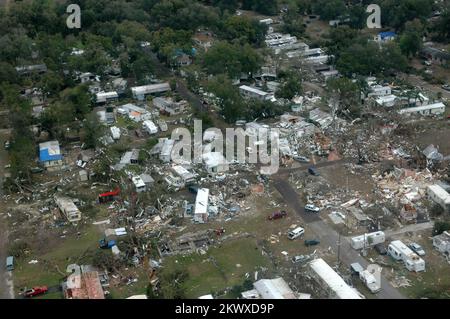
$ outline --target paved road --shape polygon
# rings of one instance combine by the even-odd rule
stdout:
[[[291,186],[287,180],[283,179],[278,180],[274,181],[274,185],[278,192],[283,195],[283,197],[292,210],[293,210],[299,215],[300,215],[304,222],[309,223],[316,221],[320,221],[321,220],[318,214],[314,213],[309,213],[305,211],[304,206],[299,200],[299,196],[295,190]]]
[[[384,231],[386,235],[387,236],[391,236],[396,235],[403,234],[407,232],[414,232],[431,229],[434,227],[434,223],[435,222],[431,221],[429,222],[409,225],[399,229],[393,230],[388,230]]]
[[[411,74],[402,74],[401,77],[409,82],[413,85],[416,86],[421,87],[426,90],[436,93],[440,92],[444,98],[450,100],[450,92],[443,89],[438,85],[434,85],[429,83],[425,81],[419,76]]]
[[[183,81],[178,78],[176,80],[177,86],[176,90],[184,100],[188,100],[193,108],[199,111],[206,111],[205,107],[198,96],[191,92],[187,87]],[[165,64],[160,62],[156,55],[152,52],[147,52],[154,63],[156,72],[159,77],[169,76],[173,74],[172,70],[165,65]]]
[[[330,249],[337,253],[339,244],[339,234],[321,219],[319,215],[306,213],[304,209],[304,204],[300,202],[300,197],[295,190],[286,179],[283,173],[274,176],[274,186],[282,196],[286,204],[296,211],[320,241],[324,247],[330,247]],[[349,240],[342,236],[340,239],[341,243],[340,248],[340,261],[349,267],[351,263],[357,262],[366,268],[369,264],[364,258],[360,256],[358,252],[351,248]],[[405,297],[387,281],[383,275],[381,278],[381,286],[382,290],[375,296],[380,299],[404,299]],[[324,162],[323,166],[330,166],[348,161],[348,159],[334,162]],[[300,167],[296,169],[303,169]]]
[[[0,217],[0,299],[14,299],[14,295],[13,282],[12,272],[6,271],[5,266],[6,259],[7,255],[7,248],[6,250],[8,236],[7,229],[6,220]],[[0,196],[4,195],[3,194],[3,177],[5,172],[4,169],[4,165],[6,165],[7,157],[6,152],[3,147],[3,144],[6,139],[7,133],[3,131],[0,134]]]
[[[321,242],[321,245],[331,248],[337,255],[339,239],[339,234],[335,231],[324,221],[320,220],[309,224],[309,228],[314,232]],[[350,246],[350,242],[346,237],[341,237],[340,260],[341,262],[349,267],[351,263],[359,262],[365,269],[370,263]],[[384,276],[381,276],[381,291],[375,296],[380,299],[405,299],[405,297],[395,288],[390,284]]]
[[[344,158],[344,159],[333,161],[323,161],[315,164],[311,163],[299,163],[299,165],[295,167],[289,168],[280,168],[276,175],[279,176],[284,176],[287,174],[301,170],[306,170],[310,167],[313,166],[317,168],[320,168],[332,166],[339,164],[355,162],[355,160],[351,158]],[[319,172],[320,174],[320,169]]]

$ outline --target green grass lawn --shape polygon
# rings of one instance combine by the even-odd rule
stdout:
[[[139,295],[146,294],[148,284],[148,278],[143,269],[139,265],[139,268],[131,268],[127,273],[132,277],[137,279],[137,282],[130,285],[111,286],[104,289],[110,292],[109,298],[114,299],[125,299],[131,296],[135,295]],[[122,272],[122,275],[125,275],[125,272]]]
[[[412,285],[401,289],[409,298],[427,298],[434,299],[439,298],[450,299],[450,266],[442,255],[433,248],[430,240],[422,240],[420,243],[426,252],[426,254],[423,258],[426,264],[426,271],[419,273],[410,272],[406,271],[406,277],[411,280]]]
[[[186,270],[189,276],[183,285],[185,289],[187,298],[197,298],[202,295],[220,291],[228,287],[242,284],[248,272],[253,279],[254,271],[261,270],[261,267],[270,268],[271,267],[269,259],[261,254],[261,250],[257,245],[256,240],[252,238],[245,238],[224,243],[222,246],[210,248],[204,256],[196,253],[186,256],[175,256],[166,258],[163,265],[162,276],[177,270]]]
[[[61,240],[60,244],[49,252],[39,257],[31,255],[17,259],[17,263],[14,272],[14,277],[15,291],[18,292],[21,288],[46,285],[50,287],[60,285],[63,275],[56,270],[56,265],[61,272],[65,273],[67,265],[74,263],[89,263],[89,260],[78,259],[88,250],[96,250],[98,246],[98,241],[101,235],[96,226],[92,225],[87,225],[81,232],[81,237],[69,236]],[[54,293],[47,295],[41,297],[44,298],[50,297],[55,299],[58,295],[62,298],[61,294]],[[29,260],[38,260],[38,264],[29,264]]]

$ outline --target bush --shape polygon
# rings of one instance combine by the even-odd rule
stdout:
[[[441,234],[445,231],[446,231],[450,230],[450,221],[436,221],[433,230],[433,236],[435,236]]]
[[[93,259],[93,265],[98,268],[101,269],[105,269],[112,272],[114,269],[116,265],[116,261],[113,256],[111,251],[109,250],[104,250],[100,249],[95,252]]]
[[[27,243],[21,240],[20,240],[11,244],[8,251],[8,255],[13,256],[17,258],[24,256],[25,252],[25,251],[29,249],[29,247]]]
[[[444,212],[443,208],[439,205],[438,204],[434,204],[431,208],[430,210],[430,214],[433,216],[439,216],[443,214]]]

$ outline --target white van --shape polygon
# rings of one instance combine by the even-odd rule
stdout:
[[[304,233],[304,229],[302,227],[298,227],[291,231],[289,231],[287,235],[290,240],[293,240],[303,235]]]

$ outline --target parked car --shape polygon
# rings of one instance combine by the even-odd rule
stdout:
[[[47,293],[48,289],[48,287],[46,286],[42,286],[40,287],[34,287],[30,289],[25,291],[24,294],[25,297],[33,297]]]
[[[10,140],[9,142],[8,140],[4,142],[4,147],[6,150],[10,149]]]
[[[293,159],[299,162],[305,163],[309,163],[310,160],[307,158],[303,156],[299,156],[297,156],[299,155],[293,156]]]
[[[7,271],[11,271],[14,270],[14,257],[12,256],[8,256],[6,259],[6,269]]]
[[[292,257],[292,262],[295,263],[303,263],[309,260],[310,258],[310,256],[308,255],[300,255]]]
[[[45,170],[41,167],[33,167],[30,169],[31,173],[40,173],[44,171]]]
[[[297,227],[297,228],[291,231],[289,231],[287,235],[290,240],[293,240],[299,237],[304,235],[304,229],[301,227]]]
[[[425,255],[425,251],[423,249],[419,244],[415,243],[411,243],[409,246],[409,248],[411,248],[416,254],[420,256],[424,256]]]
[[[268,219],[271,220],[280,219],[287,216],[287,212],[285,211],[276,211],[278,212],[273,212],[272,214],[268,216]]]
[[[305,210],[305,211],[310,212],[318,213],[320,210],[321,209],[316,206],[312,204],[308,204],[304,206]]]
[[[310,174],[315,176],[319,176],[320,174],[315,167],[310,167],[309,166],[308,171]]]
[[[387,253],[386,247],[384,246],[385,245],[381,243],[374,246],[374,247],[377,252],[381,255],[386,255]]]
[[[431,66],[432,64],[432,62],[428,60],[426,60],[422,63],[427,66]]]
[[[311,239],[309,240],[305,240],[305,246],[309,247],[310,246],[314,246],[320,244],[320,241],[316,239]]]
[[[101,239],[99,242],[99,247],[102,249],[110,249],[117,244],[115,240],[111,240],[107,241],[106,239]]]
[[[450,91],[450,84],[445,84],[441,86],[441,88],[447,91]]]

